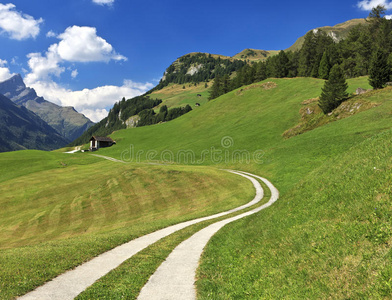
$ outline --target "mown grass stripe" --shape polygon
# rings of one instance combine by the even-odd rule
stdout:
[[[214,220],[205,221],[201,223],[191,226],[175,233],[163,239],[143,250],[103,277],[76,298],[77,300],[86,299],[136,299],[142,288],[147,282],[150,277],[178,244],[191,236],[203,228],[213,223],[242,213],[244,211],[240,211]],[[270,199],[270,190],[261,182],[265,194],[263,200],[259,203],[244,210],[251,210],[265,203],[264,199]]]
[[[256,191],[256,195],[254,199],[248,203],[237,208],[210,216],[197,219],[185,222],[162,229],[138,238],[115,248],[102,254],[86,263],[79,266],[73,270],[62,274],[46,284],[19,298],[23,300],[37,299],[41,300],[50,299],[50,300],[57,299],[62,300],[73,299],[100,278],[117,267],[126,260],[155,242],[177,231],[192,225],[208,220],[217,218],[244,209],[260,202],[263,197],[263,192],[260,183],[253,178],[243,174],[231,171],[233,173],[248,179],[251,181]]]

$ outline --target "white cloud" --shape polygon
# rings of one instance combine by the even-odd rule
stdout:
[[[4,67],[0,67],[0,82],[4,81],[10,78],[14,75],[16,75],[11,73],[10,74],[10,70],[8,68]]]
[[[127,60],[127,58],[116,53],[111,45],[102,38],[97,35],[96,28],[92,27],[85,27],[73,26],[67,28],[64,33],[61,34],[57,37],[62,40],[59,42],[57,52],[62,59],[71,62],[84,62],[103,61],[107,62],[111,60]]]
[[[38,95],[42,96],[46,99],[62,106],[73,106],[78,111],[84,114],[93,121],[96,122],[107,116],[107,109],[112,107],[114,103],[120,100],[124,97],[127,99],[140,95],[151,89],[154,85],[150,83],[137,83],[130,80],[124,80],[123,86],[114,86],[110,85],[98,87],[93,89],[85,89],[78,91],[73,91],[63,87],[52,81],[42,81],[30,82],[27,76],[25,79],[26,85],[35,89]]]
[[[31,53],[26,56],[29,58],[28,64],[32,72],[27,75],[27,82],[33,82],[38,81],[43,79],[45,80],[49,80],[51,75],[54,75],[58,77],[65,71],[65,68],[60,66],[61,59],[57,53],[57,44],[53,44],[55,45],[50,46],[44,57],[41,53]]]
[[[387,0],[363,0],[359,2],[358,1],[357,6],[361,9],[367,11],[371,11],[372,9],[373,8],[379,6],[377,5],[381,5],[384,6],[388,11],[388,9],[392,9],[392,2],[391,2]]]
[[[0,59],[0,82],[4,81],[12,77],[12,76],[16,74],[13,74],[11,73],[7,66],[8,62],[5,60]]]
[[[42,96],[46,99],[62,106],[73,106],[78,111],[83,113],[93,121],[99,121],[108,114],[107,109],[112,107],[114,103],[122,99],[122,97],[131,98],[144,93],[154,86],[150,83],[138,83],[128,80],[124,81],[123,86],[103,86],[92,89],[86,89],[79,91],[73,91],[60,85],[53,81],[53,76],[60,77],[63,72],[68,69],[63,65],[67,62],[75,63],[80,62],[84,63],[91,62],[108,62],[111,60],[127,60],[127,58],[115,52],[112,46],[105,40],[97,35],[95,27],[85,27],[73,26],[67,28],[64,32],[56,37],[60,39],[59,43],[52,44],[44,54],[40,53],[32,53],[28,54],[28,64],[31,70],[24,78],[26,85],[35,89],[38,95]],[[72,67],[67,67],[71,72],[71,78],[78,76],[78,71],[72,63]]]
[[[46,37],[50,38],[55,37],[58,35],[53,31],[51,29],[48,33],[47,31]]]
[[[78,70],[76,69],[71,72],[71,76],[72,78],[76,78],[78,74]]]
[[[80,111],[79,112],[83,114],[87,117],[94,122],[98,122],[108,116],[109,111],[105,109],[94,109],[96,110],[90,109],[84,109]]]
[[[16,75],[11,73],[10,74],[10,70],[8,68],[4,67],[0,67],[0,82],[4,81],[10,78],[14,75]]]
[[[389,20],[391,20],[392,19],[392,15],[385,15],[384,17]]]
[[[101,5],[112,5],[114,2],[114,0],[92,0],[93,3]]]
[[[65,62],[108,62],[111,60],[127,60],[127,58],[116,53],[110,44],[96,34],[96,28],[90,27],[85,27],[73,26],[68,28],[61,34],[57,37],[61,40],[58,44],[53,44],[49,47],[44,56],[40,53],[31,53],[26,56],[29,58],[28,64],[31,71],[26,77],[26,81],[32,84],[38,81],[48,81],[52,75],[59,77],[66,70],[61,64]],[[71,74],[72,77],[76,77],[77,71]]]
[[[34,38],[38,35],[40,31],[39,24],[43,22],[42,18],[36,20],[31,16],[22,13],[15,10],[15,5],[10,3],[8,4],[0,4],[0,28],[2,31],[2,33],[7,33],[11,39],[22,40],[30,38]]]

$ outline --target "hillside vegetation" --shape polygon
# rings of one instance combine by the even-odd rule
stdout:
[[[331,37],[337,42],[342,40],[346,38],[348,35],[351,29],[352,29],[356,26],[361,25],[365,25],[366,23],[366,19],[354,19],[332,26],[327,26],[319,27],[315,29],[311,30],[314,31],[319,30],[324,32]],[[292,46],[285,50],[288,51],[297,51],[301,49],[305,40],[305,36],[301,36]]]
[[[167,68],[160,82],[152,91],[159,90],[172,83],[181,84],[207,82],[213,79],[217,76],[231,75],[234,72],[238,70],[246,64],[246,62],[242,60],[202,53],[192,53],[180,57]]]
[[[170,123],[116,132],[113,136],[120,142],[117,148],[106,149],[101,152],[131,161],[131,151],[142,161],[169,159],[168,153],[173,153],[173,161],[182,164],[200,164],[245,170],[264,175],[275,183],[281,193],[279,204],[253,217],[229,226],[212,241],[202,261],[199,286],[200,296],[213,295],[216,299],[239,298],[247,297],[256,299],[263,295],[267,298],[277,298],[289,295],[323,298],[332,295],[338,297],[384,297],[392,292],[389,287],[392,231],[388,206],[390,202],[389,180],[390,164],[386,147],[390,140],[391,117],[392,105],[388,100],[392,95],[390,88],[358,96],[359,103],[367,102],[379,105],[341,119],[335,118],[326,124],[287,139],[282,136],[285,131],[297,124],[301,117],[299,113],[303,101],[318,97],[323,80],[304,78],[292,79],[272,79],[234,91],[209,102],[193,112]],[[368,81],[365,77],[348,80],[350,94],[359,86],[366,86]],[[249,164],[245,158],[232,158],[236,150],[251,154]],[[148,158],[144,155],[150,149],[156,150],[155,155]],[[189,149],[188,161],[180,154]],[[282,289],[276,289],[276,282],[280,282]],[[261,158],[254,158],[253,153],[261,154]],[[314,281],[314,285],[307,284]]]
[[[182,85],[182,90],[194,86],[196,90],[202,90],[199,86],[204,84],[204,90],[209,89],[208,99],[211,100],[238,88],[270,78],[282,78],[309,77],[324,79],[328,79],[332,69],[341,70],[341,77],[352,78],[369,75],[374,88],[384,87],[386,82],[392,78],[387,69],[391,69],[391,59],[387,58],[392,49],[392,45],[388,38],[392,33],[392,21],[384,18],[385,9],[380,6],[372,10],[367,20],[351,20],[331,28],[312,30],[307,33],[300,44],[300,48],[293,51],[270,52],[248,49],[237,55],[240,59],[202,53],[191,53],[179,58],[167,68],[159,84],[153,89],[147,93],[165,97],[168,103],[173,106],[183,103],[193,104],[200,103],[191,98],[193,93],[179,92],[177,87]],[[70,145],[76,145],[87,141],[88,136],[95,135],[108,134],[117,129],[128,127],[124,118],[111,111],[108,119],[104,119],[101,123],[89,131],[84,138],[75,141]],[[159,108],[155,107],[154,112],[150,109],[141,115],[150,119]],[[386,74],[380,82],[374,81],[373,77],[378,76],[384,68]],[[152,124],[160,122],[147,121],[139,124]],[[140,115],[131,120],[131,124],[140,119]],[[256,58],[252,61],[245,58],[249,56]],[[115,110],[122,102],[118,102],[113,109]],[[199,97],[204,96],[198,93]],[[259,59],[261,55],[264,59]],[[157,119],[163,121],[161,117]]]
[[[233,56],[233,58],[238,59],[246,60],[251,62],[258,61],[264,61],[269,57],[277,54],[279,52],[275,50],[265,51],[267,50],[248,49],[246,49]]]
[[[165,105],[169,107],[175,107],[187,105],[187,104],[194,108],[197,102],[202,105],[208,102],[209,94],[209,88],[211,84],[200,83],[198,84],[193,84],[188,84],[183,85],[175,84],[171,84],[161,90],[157,90],[151,93],[151,97],[162,99],[162,104],[157,107]]]
[[[9,299],[23,294],[59,274],[97,255],[129,240],[164,227],[183,221],[229,209],[250,201],[253,195],[253,190],[250,182],[230,173],[207,167],[175,166],[164,166],[114,163],[89,155],[78,154],[50,153],[38,151],[20,151],[0,155],[1,169],[0,191],[2,195],[0,202],[2,209],[0,213],[0,299]],[[35,161],[31,166],[25,162]]]
[[[392,22],[377,16],[366,26],[354,28],[345,40],[337,43],[323,31],[308,33],[301,51],[289,54],[282,52],[263,61],[228,72],[233,60],[210,56],[193,54],[172,65],[170,71],[173,80],[141,97],[145,100],[162,95],[163,100],[147,110],[160,112],[165,105],[195,100],[194,96],[204,99],[208,87],[199,85],[185,73],[187,63],[200,70],[197,59],[222,61],[210,75],[214,77],[210,100],[199,107],[171,121],[148,126],[117,130],[110,135],[117,143],[113,147],[100,149],[99,154],[122,160],[123,164],[101,160],[86,153],[69,156],[61,153],[20,152],[0,155],[2,174],[0,185],[4,210],[0,214],[0,264],[6,270],[0,274],[0,296],[7,298],[14,297],[102,252],[130,239],[174,223],[228,208],[249,200],[253,191],[250,183],[220,169],[234,169],[246,171],[268,178],[279,190],[280,198],[274,205],[252,216],[228,225],[209,242],[201,260],[196,284],[199,298],[224,299],[326,299],[389,299],[392,294],[392,243],[391,188],[392,88],[388,87],[353,96],[357,88],[369,89],[369,78],[365,76],[347,79],[349,99],[328,114],[322,113],[316,102],[325,83],[321,66],[327,62],[341,67],[347,77],[369,74],[371,53],[378,47],[390,52],[392,45],[382,38],[392,31]],[[124,264],[121,268],[107,275],[81,298],[129,297],[127,284],[131,281],[133,298],[146,278],[176,245],[195,231],[194,227],[167,238]],[[136,267],[144,257],[153,257],[152,266]],[[131,269],[143,275],[136,285]],[[26,166],[26,161],[36,158],[31,169]],[[120,120],[122,114],[119,109],[115,120]],[[375,42],[364,48],[372,37]]]
[[[1,228],[9,228],[3,239],[10,245],[35,243],[58,235],[71,238],[26,247],[1,250],[8,270],[7,282],[14,282],[20,287],[8,293],[22,293],[64,269],[119,243],[133,236],[169,224],[165,221],[143,222],[143,227],[131,226],[138,234],[130,235],[126,225],[136,223],[129,216],[129,205],[118,205],[112,200],[123,201],[131,196],[128,190],[132,174],[143,183],[136,189],[143,195],[145,189],[162,182],[149,197],[177,194],[180,204],[188,197],[177,193],[184,190],[186,183],[212,179],[206,185],[210,189],[199,189],[205,199],[216,199],[209,194],[219,188],[221,173],[214,178],[215,168],[234,168],[262,175],[274,182],[281,194],[278,204],[255,216],[229,226],[211,242],[203,259],[200,272],[199,293],[213,295],[218,299],[266,296],[274,298],[301,294],[324,298],[333,290],[335,295],[388,295],[389,270],[386,263],[390,258],[391,223],[386,208],[389,203],[389,190],[377,188],[387,186],[389,162],[383,158],[388,152],[382,153],[389,140],[389,134],[380,134],[391,127],[392,92],[389,88],[361,95],[358,100],[379,105],[341,119],[336,118],[288,139],[282,135],[301,120],[300,110],[304,101],[319,97],[324,80],[308,78],[287,79],[271,79],[235,90],[207,103],[180,118],[166,123],[117,131],[111,136],[118,142],[114,147],[99,150],[100,154],[111,156],[132,163],[113,166],[113,162],[99,161],[85,153],[70,157],[60,153],[53,153],[52,163],[45,163],[52,171],[43,170],[25,177],[22,171],[16,171],[2,182],[4,195],[17,196],[20,205],[26,205],[26,199],[43,199],[38,207],[20,214],[13,220],[34,226],[17,227],[4,213],[5,224]],[[43,276],[26,273],[29,269],[45,270],[42,261],[57,260],[64,252],[47,251],[60,245],[73,255],[72,262],[60,265]],[[282,293],[267,288],[265,294],[260,290],[265,284],[259,270],[268,275],[267,279],[271,284],[290,278],[304,286],[285,284]],[[157,205],[156,212],[166,217],[166,211],[173,206],[178,208],[169,222],[177,222],[185,207],[170,200]],[[339,280],[326,280],[343,271],[358,292],[346,293]],[[359,87],[367,87],[367,77],[349,79],[349,94]],[[365,214],[352,234],[342,235],[355,219],[362,207]],[[18,272],[37,278],[23,283],[14,270],[19,261],[28,267]],[[53,203],[58,189],[53,189],[53,181],[61,179],[59,190],[72,194]],[[116,214],[91,214],[91,209],[98,209],[104,205],[115,205],[110,211]],[[89,175],[94,176],[94,187],[73,196],[74,190],[83,190]],[[225,269],[219,262],[219,269],[214,255],[218,255],[221,261],[232,260],[236,268]],[[354,244],[357,250],[351,255],[363,271],[350,267],[349,253]],[[381,216],[371,215],[370,210],[374,201],[380,201]],[[197,201],[193,214],[201,211],[205,213],[210,204]],[[361,173],[360,166],[377,175],[363,186],[362,174],[368,178],[371,173]],[[277,248],[287,251],[289,265],[281,263]],[[38,256],[33,267],[24,258],[27,252]],[[173,166],[142,166],[136,162],[175,164]],[[249,185],[234,189],[238,194],[231,199],[238,199],[246,191]],[[4,161],[17,161],[17,156],[25,153],[12,153],[4,157]],[[208,174],[188,181],[188,176],[202,170]],[[10,232],[21,233],[23,237],[11,242]],[[233,187],[239,179],[227,179],[225,186]],[[93,244],[92,250],[80,256],[82,248]],[[310,278],[318,283],[315,288],[308,292]],[[101,198],[108,201],[98,207],[94,202]],[[26,195],[16,189],[22,184],[26,186]],[[57,218],[61,211],[73,220]],[[375,149],[369,161],[367,152],[369,148]],[[327,269],[324,259],[335,261]],[[222,252],[216,250],[217,244],[224,245]],[[37,189],[36,180],[42,181],[41,188]],[[199,165],[215,167],[200,170]],[[362,233],[371,230],[373,238]],[[119,281],[111,280],[114,290]],[[113,238],[103,244],[109,233]],[[190,193],[197,198],[198,194],[192,189]],[[349,198],[347,193],[358,190]],[[224,251],[239,254],[234,257]],[[271,252],[267,260],[264,251]],[[310,259],[321,262],[310,264]],[[374,179],[380,183],[373,187]],[[330,235],[325,228],[333,229]],[[174,181],[167,180],[178,175]],[[336,168],[326,171],[335,164]],[[51,253],[49,258],[42,254]],[[366,280],[370,271],[373,275]],[[384,253],[383,260],[378,253]],[[378,287],[370,294],[372,287]],[[371,170],[367,166],[374,165]]]

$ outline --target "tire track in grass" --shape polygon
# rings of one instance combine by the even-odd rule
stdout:
[[[57,299],[62,300],[73,299],[100,278],[109,272],[114,269],[137,253],[159,240],[177,231],[194,224],[224,216],[247,208],[261,201],[263,197],[263,191],[259,182],[255,179],[245,174],[238,172],[228,171],[246,178],[252,182],[256,190],[256,194],[253,200],[246,204],[234,209],[228,211],[197,219],[180,223],[143,236],[115,248],[96,257],[88,262],[81,265],[76,268],[61,275],[33,291],[19,298],[25,300],[31,299],[38,300],[43,300],[47,299],[53,300]]]

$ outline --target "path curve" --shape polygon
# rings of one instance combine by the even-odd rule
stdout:
[[[268,203],[250,211],[212,224],[199,231],[176,247],[151,277],[140,293],[138,300],[153,300],[157,299],[162,300],[168,299],[173,300],[191,300],[196,299],[195,280],[196,270],[199,264],[199,260],[204,248],[212,236],[220,229],[227,224],[258,212],[272,205],[279,197],[279,191],[266,179],[249,173],[241,172],[244,176],[250,175],[263,181],[271,191],[271,197]]]
[[[96,154],[90,154],[90,155],[102,158],[108,160],[115,162],[123,163],[127,163],[124,161],[120,160],[110,157],[102,155]]]
[[[17,299],[30,300],[67,300],[73,299],[99,279],[142,250],[161,239],[177,231],[198,223],[220,217],[235,212],[239,211],[258,203],[263,199],[263,189],[258,181],[246,174],[234,171],[226,170],[246,178],[252,182],[256,192],[254,199],[248,203],[237,208],[224,212],[177,224],[140,237],[117,247],[96,257],[72,270],[66,272],[43,285],[35,290]]]

